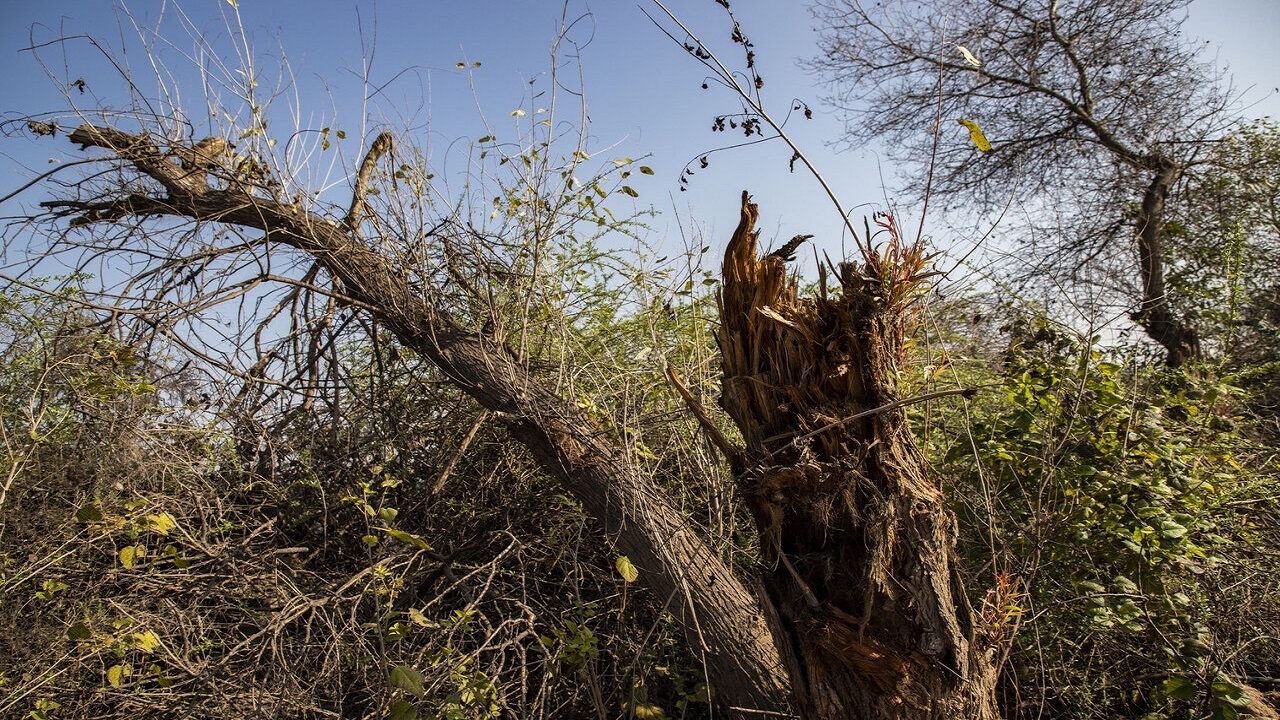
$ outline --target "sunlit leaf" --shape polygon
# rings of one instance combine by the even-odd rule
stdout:
[[[1242,687],[1228,680],[1220,675],[1217,680],[1211,684],[1211,692],[1214,698],[1221,703],[1225,703],[1235,707],[1246,707],[1251,704],[1249,695]]]
[[[107,670],[107,680],[113,688],[120,688],[125,678],[131,674],[133,668],[128,664],[117,664]]]
[[[159,647],[160,639],[158,635],[152,631],[148,631],[141,633],[133,634],[132,645],[146,653],[154,652]]]
[[[146,553],[146,547],[139,545],[130,545],[122,549],[119,553],[119,558],[123,566],[127,569],[131,569],[134,565],[145,557]]]
[[[396,529],[385,530],[389,536],[398,541],[415,546],[423,550],[431,550],[429,544],[420,536]]]
[[[520,109],[516,109],[510,113],[510,116],[515,117],[521,117],[527,115],[526,111]]]
[[[167,513],[157,513],[159,514],[147,515],[146,522],[148,527],[162,535],[167,535],[169,531],[177,527],[177,523],[171,514]]]
[[[625,582],[633,582],[637,580],[639,574],[637,569],[627,556],[619,556],[615,562],[616,569]]]
[[[980,151],[985,153],[991,151],[992,146],[977,123],[973,121],[965,119],[958,119],[957,122],[965,127],[969,130],[971,140]]]
[[[957,49],[961,52],[967,62],[976,67],[980,67],[982,63],[970,50],[965,47],[960,45],[956,45]]]

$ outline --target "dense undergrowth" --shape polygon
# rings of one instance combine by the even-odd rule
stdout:
[[[260,717],[479,718],[704,717],[710,710],[697,656],[655,598],[582,512],[505,437],[502,427],[415,359],[374,342],[354,342],[347,353],[345,389],[322,402],[254,415],[231,403],[216,408],[186,374],[100,333],[67,297],[8,296],[3,307],[4,491],[0,533],[0,716],[36,718]],[[950,349],[927,368],[932,380],[981,388],[972,400],[915,406],[917,429],[961,512],[963,556],[975,607],[1004,655],[1001,699],[1006,717],[1233,717],[1280,675],[1280,530],[1275,453],[1232,377],[1207,370],[1173,376],[1120,358],[1036,316],[1010,316],[996,333],[953,330],[924,344]],[[618,371],[576,378],[579,402],[632,449],[637,466],[661,479],[722,550],[749,572],[755,551],[740,532],[731,480],[649,356],[662,344],[690,386],[711,404],[704,303],[692,303],[657,324],[610,311],[593,314],[582,349]]]

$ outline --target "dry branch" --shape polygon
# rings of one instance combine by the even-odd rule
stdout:
[[[337,222],[304,209],[301,205],[249,194],[232,183],[225,189],[216,189],[169,160],[146,137],[86,124],[72,133],[71,139],[85,147],[107,148],[165,189],[166,196],[136,194],[94,202],[60,201],[48,206],[71,216],[73,225],[119,221],[132,216],[165,215],[263,230],[270,242],[308,253],[341,285],[345,294],[363,305],[406,346],[427,358],[453,383],[501,420],[550,475],[557,477],[641,570],[659,597],[677,596],[671,608],[702,661],[721,704],[778,712],[788,708],[781,665],[755,597],[654,482],[636,472],[624,451],[606,440],[607,434],[574,406],[537,381],[511,353],[482,333],[467,331],[445,309],[434,304],[392,260],[374,250],[356,234],[349,220],[363,216],[363,202],[354,199],[348,218]],[[380,138],[365,159],[363,170],[368,172],[388,143]]]

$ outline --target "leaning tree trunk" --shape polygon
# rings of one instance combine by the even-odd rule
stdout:
[[[1200,355],[1199,337],[1194,328],[1175,316],[1169,305],[1164,277],[1161,229],[1166,199],[1180,172],[1177,166],[1163,160],[1158,162],[1153,178],[1143,196],[1137,221],[1137,239],[1142,287],[1142,299],[1138,309],[1132,317],[1148,335],[1166,350],[1166,365],[1177,368]]]
[[[725,253],[719,338],[724,370],[722,405],[742,431],[747,447],[739,479],[757,525],[766,562],[764,584],[775,637],[790,671],[793,691],[805,718],[997,718],[993,655],[967,600],[954,564],[955,520],[907,425],[895,380],[912,323],[913,303],[924,291],[928,260],[919,246],[904,248],[889,217],[877,220],[891,237],[883,251],[866,251],[862,262],[840,264],[837,291],[829,292],[824,271],[817,298],[800,297],[779,256],[757,257],[756,207],[744,191],[741,221]]]
[[[444,308],[435,307],[410,285],[407,274],[373,249],[356,232],[365,211],[364,194],[374,164],[391,146],[391,136],[383,133],[373,145],[358,174],[353,202],[345,219],[337,221],[309,212],[300,205],[257,196],[239,188],[212,188],[204,172],[175,164],[145,136],[84,124],[68,137],[75,144],[109,149],[161,186],[163,192],[128,192],[96,201],[65,200],[43,203],[47,207],[72,216],[71,227],[132,221],[145,217],[174,216],[261,230],[272,243],[308,253],[341,283],[347,301],[368,311],[404,344],[430,359],[454,384],[496,415],[549,473],[558,479],[616,544],[641,570],[650,587],[680,622],[691,649],[704,661],[716,703],[737,717],[790,717],[784,671],[756,597],[701,537],[694,526],[652,481],[636,472],[618,447],[606,440],[607,434],[574,406],[537,381],[515,357],[485,334],[463,330]]]

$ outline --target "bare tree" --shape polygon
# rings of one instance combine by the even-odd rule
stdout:
[[[1005,204],[1011,196],[1027,196],[1068,215],[1057,224],[1045,257],[1034,259],[1035,272],[1073,280],[1111,265],[1136,267],[1119,286],[1126,295],[1131,318],[1166,351],[1167,365],[1176,366],[1200,354],[1200,338],[1194,325],[1172,308],[1166,283],[1167,249],[1163,224],[1167,196],[1203,161],[1203,149],[1235,121],[1228,92],[1182,30],[1188,0],[945,0],[938,2],[819,0],[814,11],[820,25],[820,55],[810,67],[832,84],[834,105],[844,114],[850,143],[882,137],[896,157],[911,164],[917,185],[970,208]],[[958,120],[976,123],[990,140],[989,152],[979,151]]]

